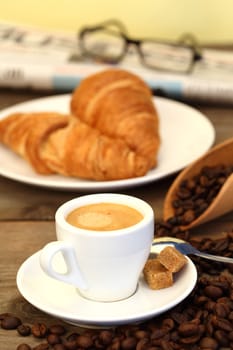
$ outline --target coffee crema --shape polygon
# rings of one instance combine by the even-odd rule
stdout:
[[[122,229],[132,226],[138,223],[143,219],[143,215],[137,210],[129,206],[115,203],[96,203],[79,207],[70,212],[66,218],[66,221],[70,224],[78,228],[97,231],[111,231],[115,230]]]

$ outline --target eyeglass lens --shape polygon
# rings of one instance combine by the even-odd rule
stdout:
[[[193,50],[188,46],[182,46],[158,42],[153,40],[141,40],[143,41],[138,41],[139,45],[137,45],[142,63],[151,68],[168,71],[181,72],[187,72],[193,63]],[[82,44],[86,54],[94,58],[107,62],[117,62],[123,57],[126,52],[128,43],[125,36],[122,36],[120,31],[101,28],[94,31],[86,31],[84,35]]]
[[[166,44],[158,43],[154,41],[148,41],[146,40],[141,42],[140,48],[144,62],[147,66],[167,70],[181,71],[186,71],[190,68],[192,61],[192,55],[193,57],[192,51],[189,47],[185,47]]]
[[[85,52],[94,57],[102,59],[106,61],[115,61],[119,60],[124,52],[125,48],[125,42],[123,38],[117,33],[111,31],[105,30],[97,30],[94,32],[86,32],[83,41]]]

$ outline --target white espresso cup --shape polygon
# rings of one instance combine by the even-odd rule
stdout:
[[[57,241],[49,243],[41,250],[40,259],[40,264],[44,272],[51,277],[74,286],[82,296],[92,300],[111,302],[127,298],[134,294],[137,288],[138,281],[146,261],[150,253],[151,246],[154,235],[154,212],[150,205],[136,197],[119,194],[104,193],[102,194],[93,194],[79,197],[69,201],[60,206],[55,215]],[[99,229],[81,228],[67,222],[67,216],[75,209],[99,203],[110,204],[115,204],[135,209],[139,213],[141,217],[140,221],[128,227],[117,229],[105,230]],[[66,267],[66,272],[57,271],[54,266],[54,262],[55,258],[58,253],[62,253]],[[93,213],[86,213],[83,217],[85,222],[92,218]],[[122,216],[127,218],[126,211]],[[99,223],[97,219],[97,227]]]

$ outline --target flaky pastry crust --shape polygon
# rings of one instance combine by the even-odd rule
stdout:
[[[67,115],[56,112],[18,113],[9,116],[0,121],[0,141],[24,158],[30,163],[37,173],[48,175],[54,173],[100,181],[122,179],[143,176],[157,164],[157,157],[160,144],[159,127],[159,120],[157,112],[152,100],[151,91],[139,77],[123,70],[111,69],[91,75],[83,80],[71,95],[70,111]]]

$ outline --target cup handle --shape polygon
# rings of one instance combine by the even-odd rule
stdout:
[[[51,277],[66,283],[74,285],[76,287],[83,289],[87,289],[87,285],[83,277],[79,267],[75,252],[72,246],[67,243],[60,241],[51,242],[44,246],[41,251],[40,256],[40,265],[42,269],[45,273]],[[53,264],[53,260],[55,256],[58,252],[62,253],[67,269],[66,273],[60,273],[54,269]]]

